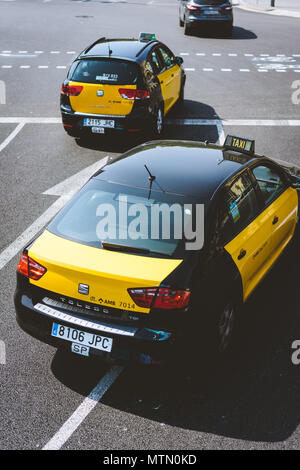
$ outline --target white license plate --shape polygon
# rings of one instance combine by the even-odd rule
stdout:
[[[88,118],[84,118],[84,123],[83,121],[84,126],[91,127],[98,126],[96,127],[109,128],[114,128],[115,126],[115,121],[113,120],[100,119]]]
[[[219,13],[219,11],[217,10],[206,10],[205,9],[204,14],[209,15],[218,15]]]
[[[105,129],[102,127],[92,127],[91,129],[92,133],[104,134],[105,133]]]
[[[100,335],[86,332],[63,325],[57,323],[53,323],[51,335],[58,338],[63,339],[70,342],[104,351],[109,352],[111,351],[113,342],[112,338],[108,338]]]

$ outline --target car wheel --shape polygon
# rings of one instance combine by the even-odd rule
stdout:
[[[153,134],[155,137],[159,137],[162,133],[164,129],[164,117],[163,108],[161,107],[159,107],[156,112],[153,124]]]
[[[186,19],[184,22],[184,35],[191,35],[191,29],[190,25],[186,22]]]
[[[179,15],[179,26],[182,27],[184,26],[184,22]]]
[[[235,308],[232,302],[227,302],[224,306],[219,315],[217,327],[217,352],[222,354],[229,350],[232,342],[235,324]]]
[[[223,32],[224,30],[224,36],[227,37],[232,37],[233,27],[233,25],[231,24],[226,24],[224,27]]]

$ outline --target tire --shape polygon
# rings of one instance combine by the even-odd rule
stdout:
[[[163,108],[161,105],[156,111],[155,116],[153,122],[152,131],[152,135],[157,138],[161,136],[163,132],[164,128],[164,115]]]
[[[180,17],[179,15],[179,26],[182,27],[184,26],[184,22]]]
[[[184,24],[184,35],[188,36],[191,35],[191,28],[186,21],[185,19]]]
[[[226,24],[223,29],[223,32],[224,36],[229,38],[232,37],[233,27],[233,25],[231,24]]]
[[[238,328],[240,304],[233,299],[228,298],[219,304],[213,311],[207,325],[207,342],[206,349],[209,355],[208,359],[214,361],[218,361],[221,359],[226,359],[235,351],[237,335]]]
[[[181,87],[179,97],[176,103],[176,109],[180,110],[181,109],[183,108],[184,104],[184,84],[182,84]]]

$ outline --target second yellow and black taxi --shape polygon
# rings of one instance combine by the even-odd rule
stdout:
[[[140,39],[113,39],[101,38],[88,47],[75,59],[61,88],[61,112],[64,129],[70,135],[76,137],[88,136],[92,133],[105,134],[121,131],[136,132],[145,130],[157,136],[161,134],[164,124],[164,116],[174,105],[182,103],[184,99],[184,88],[186,77],[182,66],[183,61],[181,57],[176,57],[169,48],[157,40],[153,34],[141,33]]]
[[[201,357],[209,358],[208,354],[199,353],[204,346],[211,352],[227,352],[236,320],[242,306],[274,264],[296,233],[299,205],[300,171],[255,154],[253,141],[228,136],[224,146],[186,141],[159,141],[142,144],[108,163],[91,178],[50,223],[44,231],[27,245],[21,255],[17,270],[17,286],[14,299],[18,323],[24,331],[45,342],[86,356],[95,355],[112,360],[130,360],[151,364],[174,359],[177,353],[184,355],[193,346]]]

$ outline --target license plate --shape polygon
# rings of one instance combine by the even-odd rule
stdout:
[[[219,11],[217,10],[206,10],[205,9],[204,14],[209,15],[218,15],[219,13]]]
[[[81,345],[90,347],[107,352],[111,351],[113,342],[112,338],[108,338],[100,335],[86,332],[63,325],[57,323],[53,323],[51,335],[55,337]]]
[[[104,134],[105,133],[105,129],[102,127],[92,127],[91,129],[92,133]]]
[[[115,121],[113,120],[100,119],[88,118],[84,118],[84,123],[83,121],[84,126],[91,127],[98,126],[96,127],[109,128],[114,128],[115,126]]]
[[[72,352],[74,353],[88,357],[89,355],[89,346],[81,345],[83,344],[72,343],[71,348]]]

